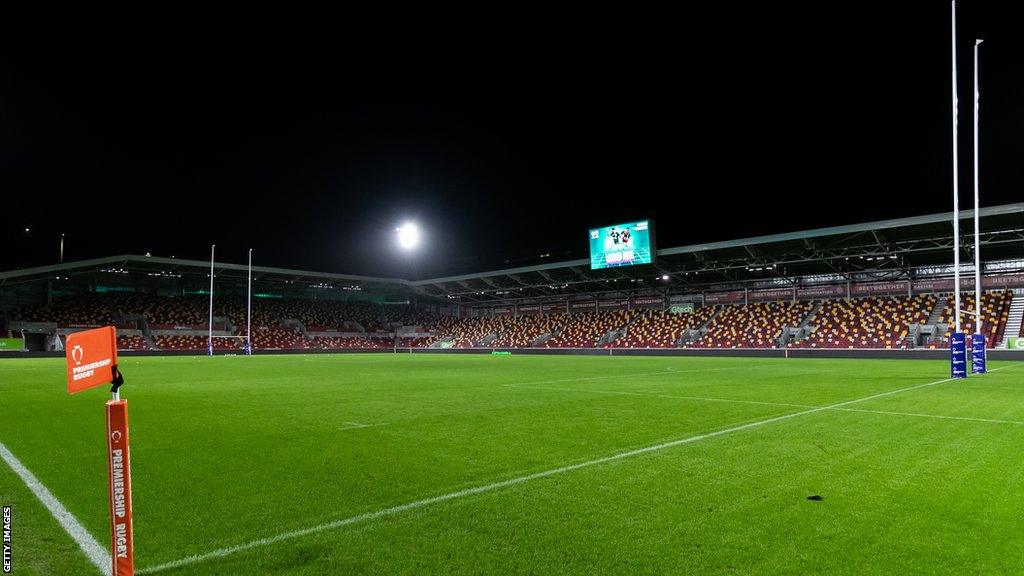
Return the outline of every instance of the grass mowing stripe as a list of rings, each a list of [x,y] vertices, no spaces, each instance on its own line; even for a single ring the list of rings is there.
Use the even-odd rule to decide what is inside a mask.
[[[1024,421],[1019,421],[981,418],[975,417],[966,417],[930,414],[886,411],[862,409],[840,408],[836,408],[835,411],[839,411],[855,413],[868,413],[872,414],[914,417],[976,422],[1000,424],[1020,425],[1024,425]]]
[[[723,398],[696,396],[671,395],[651,392],[594,390],[520,385],[503,385],[507,387],[543,390],[614,395],[645,396],[674,399],[707,402],[719,402],[784,407],[813,408],[819,407],[813,405]],[[1007,420],[918,413],[846,408],[829,408],[829,410],[856,413],[867,413],[871,414],[929,418],[1001,424],[1024,425],[1024,421]]]
[[[772,406],[807,408],[814,408],[819,407],[814,405],[745,400],[695,396],[673,395],[652,392],[630,391],[616,391],[552,387],[508,384],[503,387],[536,389],[540,390],[572,392],[614,395],[645,396],[687,400],[737,403]]]
[[[878,393],[837,403],[754,421],[706,433],[674,440],[618,453],[612,455],[458,491],[423,499],[314,526],[211,551],[148,567],[135,571],[139,575],[150,574],[196,564],[253,549],[350,525],[391,516],[412,510],[460,498],[480,494],[582,469],[671,448],[750,429],[806,415],[834,409],[865,401],[949,382],[952,377]]]
[[[738,366],[683,370],[675,370],[669,367],[664,370],[655,372],[627,374],[621,374],[583,377],[529,382],[508,384],[502,386],[523,386],[523,387],[535,385],[585,381],[627,377],[633,377],[663,375],[675,374],[709,372],[727,370],[735,370],[739,369],[746,370],[758,368],[772,367],[776,365],[756,365],[752,366]]]
[[[539,386],[520,384],[507,384],[503,387],[535,389],[539,390],[586,393],[612,395],[645,396],[684,400],[732,403],[784,407],[815,408],[819,406],[803,404],[735,399],[699,396],[676,395],[639,391],[618,391]],[[872,414],[941,419],[1015,425],[1024,425],[1024,421],[970,417],[891,411],[845,408],[829,408],[830,410],[857,413],[868,413]],[[1004,366],[990,371],[1000,370],[1010,366]]]
[[[111,556],[84,527],[71,512],[66,509],[63,505],[7,448],[4,444],[0,442],[0,456],[21,479],[35,496],[47,509],[59,524],[78,545],[87,558],[97,567],[102,574],[109,574],[112,566]]]

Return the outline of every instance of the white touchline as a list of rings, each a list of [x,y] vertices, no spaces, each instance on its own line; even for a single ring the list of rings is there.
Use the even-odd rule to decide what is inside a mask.
[[[7,448],[4,444],[0,442],[0,456],[21,479],[35,496],[46,508],[60,525],[77,544],[85,555],[99,570],[103,574],[109,575],[112,567],[111,556],[81,524],[74,515],[63,506],[53,495]]]
[[[645,454],[749,429],[801,416],[833,409],[873,399],[949,382],[952,378],[891,390],[833,404],[781,415],[742,424],[728,428],[626,451],[599,458],[484,485],[411,502],[326,523],[191,556],[137,570],[137,574],[144,575],[195,564],[249,550],[358,523],[398,514],[415,509],[447,501],[492,491],[577,470]]]

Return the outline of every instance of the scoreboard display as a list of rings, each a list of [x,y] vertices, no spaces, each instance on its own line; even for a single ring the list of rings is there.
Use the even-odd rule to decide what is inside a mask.
[[[615,267],[653,263],[655,252],[653,232],[653,221],[647,220],[591,229],[589,233],[591,270]]]

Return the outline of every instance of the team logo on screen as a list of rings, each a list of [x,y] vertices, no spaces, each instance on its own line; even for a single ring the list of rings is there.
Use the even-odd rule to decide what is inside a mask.
[[[80,345],[75,345],[72,350],[71,354],[74,361],[76,365],[80,365],[81,361],[84,356],[84,351]]]

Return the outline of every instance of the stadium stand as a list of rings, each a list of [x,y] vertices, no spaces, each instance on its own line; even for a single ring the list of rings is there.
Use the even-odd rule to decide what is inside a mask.
[[[153,337],[156,344],[159,349],[170,350],[187,350],[199,351],[207,349],[207,338],[204,336],[188,335],[157,335]],[[214,339],[214,348],[217,350],[236,350],[241,349],[241,342],[236,339]]]
[[[146,311],[147,319],[151,325],[166,326],[202,326],[206,324],[208,311],[203,305],[203,299],[199,297],[171,297],[167,298],[155,299],[153,305]]]
[[[26,307],[14,310],[11,316],[12,320],[39,322],[50,322],[62,327],[75,327],[98,326],[110,324],[115,320],[104,298],[99,295],[87,294],[78,297],[54,299],[52,303],[45,305]]]
[[[614,311],[585,312],[561,314],[556,320],[557,326],[554,336],[542,345],[548,348],[584,348],[602,346],[607,344],[600,341],[612,331],[622,327],[628,323],[635,312],[623,310]]]
[[[324,350],[339,349],[368,349],[391,348],[394,346],[394,339],[390,337],[331,337],[317,336],[308,339],[308,348]]]
[[[383,316],[387,326],[399,325],[404,326],[426,326],[431,324],[435,319],[435,315],[404,305],[388,305],[383,307]]]
[[[1008,318],[1013,294],[1009,291],[991,291],[982,293],[982,332],[986,337],[988,343],[999,342],[1002,338]],[[955,296],[951,295],[945,298],[944,307],[939,323],[948,324],[949,327],[942,338],[948,340],[954,325]],[[976,326],[974,316],[965,312],[960,313],[961,328],[966,335],[974,334]],[[964,311],[975,311],[976,299],[974,293],[961,293],[961,306]]]
[[[117,338],[117,348],[120,350],[148,350],[149,346],[144,338],[138,335],[119,335]]]
[[[918,295],[732,304],[697,308],[693,313],[675,314],[660,309],[566,312],[455,318],[412,309],[363,302],[275,299],[253,301],[253,348],[258,349],[338,349],[446,346],[457,348],[523,348],[536,346],[547,348],[675,348],[773,348],[782,345],[798,348],[903,348],[916,344],[908,335],[912,325],[923,325],[931,319],[941,330],[923,344],[935,348],[946,344],[949,333],[941,327],[952,319],[952,296]],[[137,315],[151,333],[118,337],[119,349],[206,350],[207,297],[200,295],[162,297],[140,294],[117,294],[55,299],[50,305],[13,309],[11,319],[56,323],[65,330],[105,324],[127,315]],[[993,346],[1003,338],[1014,293],[998,289],[983,294],[983,329]],[[219,334],[245,335],[245,299],[226,295],[215,301],[214,316],[228,321],[214,324]],[[217,338],[214,343],[217,350],[237,350],[243,345],[239,339]],[[407,337],[388,332],[364,332],[368,328],[393,330],[399,326],[415,326]],[[800,329],[792,342],[779,341],[785,328]],[[966,333],[973,332],[973,322],[967,314],[962,316]],[[963,307],[973,309],[973,294],[964,293]]]
[[[699,348],[774,348],[785,326],[797,326],[810,310],[813,303],[806,301],[796,302],[768,302],[726,306],[711,322],[705,335],[687,346]]]
[[[410,348],[422,348],[437,340],[436,338],[430,337],[419,336],[415,337],[400,338],[399,337],[397,347]]]
[[[686,330],[697,329],[704,325],[717,310],[715,305],[697,309],[694,313],[675,314],[660,310],[646,310],[639,313],[627,327],[625,335],[615,340],[614,347],[633,348],[666,348],[677,347]]]
[[[550,315],[537,314],[528,316],[516,316],[505,318],[496,337],[488,346],[503,348],[522,348],[531,347],[536,340],[543,334],[549,334],[554,331],[562,315]]]
[[[824,348],[897,348],[904,347],[910,324],[924,324],[936,303],[936,297],[931,295],[921,295],[910,297],[870,297],[858,299],[838,299],[825,301],[809,323],[814,327],[809,337],[792,343],[791,347]]]
[[[310,347],[309,341],[302,333],[297,330],[281,326],[261,326],[252,330],[252,343],[255,348],[262,349],[301,349]]]

